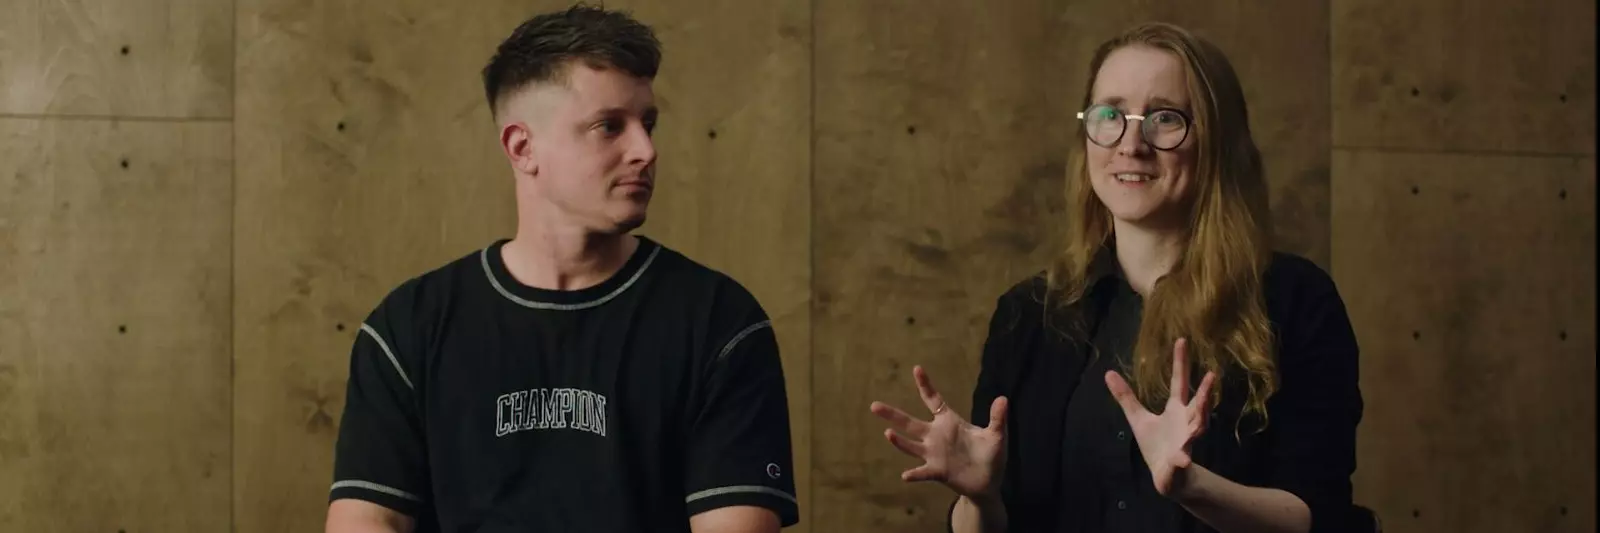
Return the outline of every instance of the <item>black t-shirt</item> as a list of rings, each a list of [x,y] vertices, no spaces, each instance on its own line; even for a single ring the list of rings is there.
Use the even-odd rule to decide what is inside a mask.
[[[770,320],[755,298],[735,280],[641,236],[640,245],[625,267],[603,284],[577,291],[543,290],[521,284],[509,275],[500,256],[503,240],[404,283],[387,295],[363,324],[352,350],[347,395],[337,444],[331,497],[368,500],[418,518],[418,531],[582,531],[586,532],[687,531],[689,516],[722,506],[753,505],[775,510],[785,527],[798,521],[784,374]]]

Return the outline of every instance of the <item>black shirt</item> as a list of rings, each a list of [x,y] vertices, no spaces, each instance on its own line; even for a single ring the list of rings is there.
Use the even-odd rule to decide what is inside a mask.
[[[985,345],[979,381],[973,395],[972,424],[987,426],[989,406],[998,395],[1009,398],[1007,466],[1001,489],[1012,531],[1075,533],[1148,532],[1210,533],[1214,531],[1157,491],[1123,413],[1104,383],[1105,371],[1125,369],[1140,322],[1142,300],[1117,273],[1109,246],[1096,261],[1087,297],[1065,312],[1045,311],[1045,281],[1040,274],[1014,285],[999,298]],[[1311,510],[1314,532],[1372,531],[1352,502],[1351,476],[1355,467],[1356,430],[1364,407],[1358,386],[1357,345],[1346,311],[1330,276],[1308,259],[1278,252],[1263,279],[1267,312],[1277,345],[1279,391],[1267,401],[1268,425],[1261,432],[1258,417],[1240,417],[1246,389],[1238,374],[1222,383],[1223,400],[1212,411],[1207,430],[1192,447],[1193,461],[1238,484],[1282,489],[1302,499]],[[1083,316],[1077,328],[1061,316]]]
[[[589,532],[688,531],[688,517],[721,506],[754,505],[775,510],[784,526],[798,522],[785,383],[776,340],[765,311],[740,283],[642,236],[637,251],[619,272],[598,286],[576,291],[551,291],[523,285],[510,276],[500,256],[503,240],[401,284],[383,299],[362,325],[351,354],[347,395],[338,437],[331,499],[352,498],[374,502],[418,518],[418,532],[579,531]]]

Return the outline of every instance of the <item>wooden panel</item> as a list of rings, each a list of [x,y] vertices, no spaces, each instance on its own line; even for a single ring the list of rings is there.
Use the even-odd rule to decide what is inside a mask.
[[[232,115],[233,41],[232,2],[211,0],[9,0],[0,21],[0,114],[168,117],[227,117]]]
[[[897,475],[915,463],[882,440],[882,423],[865,410],[873,399],[918,406],[911,367],[922,363],[956,409],[968,413],[980,348],[995,300],[1005,288],[1044,267],[1061,210],[1067,141],[1093,46],[1136,21],[1155,16],[1192,26],[1233,52],[1254,105],[1255,126],[1271,170],[1285,247],[1327,262],[1327,111],[1327,64],[1325,3],[1206,2],[1202,5],[1110,2],[1006,2],[1002,8],[970,3],[816,1],[814,212],[814,409],[830,421],[814,425],[814,531],[933,531],[942,529],[951,492],[938,485],[905,485]]]
[[[228,125],[0,119],[0,530],[40,532],[115,531],[226,531],[229,526],[229,302],[230,133]]]
[[[318,529],[325,511],[337,417],[342,410],[348,348],[361,318],[396,283],[513,232],[512,185],[482,98],[478,71],[512,27],[531,13],[565,3],[491,2],[468,10],[362,1],[357,6],[319,7],[292,0],[242,0],[239,14],[240,47],[238,240],[238,260],[236,426],[238,532]],[[657,137],[662,158],[660,195],[645,232],[737,277],[755,293],[776,319],[787,366],[803,485],[808,419],[808,202],[791,199],[806,197],[808,120],[807,4],[791,1],[780,4],[739,2],[674,9],[641,5],[640,17],[657,26],[668,50],[657,98],[665,110]],[[780,206],[764,213],[757,206]]]
[[[512,19],[512,11],[487,5],[468,10],[423,11],[418,4],[360,2],[335,5],[285,0],[239,0],[238,181],[236,283],[235,484],[236,532],[320,531],[326,508],[338,418],[342,412],[350,346],[365,315],[398,283],[513,232],[510,174],[495,146],[493,129],[476,75]]]
[[[734,278],[751,290],[774,320],[786,376],[801,523],[785,532],[813,532],[810,515],[814,510],[810,492],[811,390],[810,85],[810,2],[806,0],[763,1],[705,0],[693,3],[619,2],[606,5],[635,11],[636,16],[655,27],[667,55],[655,89],[663,112],[655,137],[660,157],[657,192],[643,232]]]
[[[1595,3],[1591,0],[1561,0],[1530,3],[1489,0],[1390,3],[1384,0],[1340,0],[1333,3],[1333,79],[1332,106],[1335,116],[1334,140],[1340,147],[1378,147],[1389,149],[1595,154]]]
[[[1362,344],[1363,390],[1368,405],[1359,440],[1358,498],[1379,511],[1389,532],[1593,531],[1595,486],[1595,172],[1594,159],[1384,154],[1336,151],[1334,188],[1334,272]]]
[[[903,484],[898,473],[917,464],[884,442],[881,422],[866,411],[873,399],[909,406],[919,405],[911,375],[913,364],[925,365],[954,408],[966,413],[977,366],[976,352],[994,299],[1006,286],[1036,269],[1047,255],[1048,217],[1061,210],[1067,119],[1067,69],[1039,67],[1067,64],[1060,13],[1040,1],[1008,2],[1009,9],[989,9],[974,3],[815,1],[814,312],[813,412],[820,415],[813,431],[813,531],[938,531],[950,492],[937,484]]]

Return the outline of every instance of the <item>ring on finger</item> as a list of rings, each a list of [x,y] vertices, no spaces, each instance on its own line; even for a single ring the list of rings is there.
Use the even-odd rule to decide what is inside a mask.
[[[931,413],[935,416],[940,414],[946,410],[948,404],[941,403],[938,408]]]

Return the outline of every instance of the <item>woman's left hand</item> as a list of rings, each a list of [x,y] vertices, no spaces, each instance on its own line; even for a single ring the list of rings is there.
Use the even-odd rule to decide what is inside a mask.
[[[1193,441],[1205,431],[1210,412],[1209,397],[1215,373],[1207,372],[1190,401],[1186,341],[1181,339],[1175,342],[1169,399],[1161,414],[1154,414],[1145,408],[1123,378],[1115,371],[1110,371],[1105,375],[1106,383],[1117,402],[1121,405],[1137,443],[1153,477],[1155,488],[1164,496],[1171,497],[1182,492],[1186,482],[1185,469],[1192,464],[1190,452]]]

